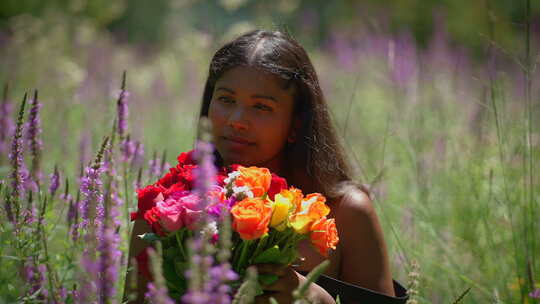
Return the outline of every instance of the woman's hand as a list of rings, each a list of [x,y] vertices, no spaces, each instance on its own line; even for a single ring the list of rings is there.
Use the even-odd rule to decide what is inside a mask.
[[[285,266],[274,264],[257,264],[257,270],[259,274],[273,274],[278,276],[278,280],[269,285],[263,285],[264,294],[256,297],[255,302],[256,304],[269,303],[270,298],[274,298],[279,303],[293,303],[294,299],[292,293],[299,285],[305,282],[306,278],[298,273],[290,266]],[[318,303],[335,303],[334,299],[321,287],[313,282],[307,292],[307,297],[312,300],[317,300]]]
[[[292,303],[293,301],[292,293],[300,283],[300,275],[289,266],[286,266],[274,264],[258,264],[257,267],[258,274],[273,274],[278,276],[278,280],[269,285],[263,285],[264,294],[256,297],[255,303],[265,303],[265,304],[269,303],[269,299],[272,297],[278,301],[278,303]]]

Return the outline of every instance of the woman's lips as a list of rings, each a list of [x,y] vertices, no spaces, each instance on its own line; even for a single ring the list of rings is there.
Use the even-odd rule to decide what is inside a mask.
[[[234,149],[240,149],[248,147],[256,145],[255,144],[255,143],[240,137],[230,136],[225,136],[221,138],[223,138],[226,144],[230,147]]]

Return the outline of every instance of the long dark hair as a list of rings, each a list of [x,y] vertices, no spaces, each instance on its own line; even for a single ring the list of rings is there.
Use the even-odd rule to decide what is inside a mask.
[[[283,79],[285,88],[291,85],[295,86],[295,96],[294,118],[300,121],[300,126],[294,143],[287,143],[285,150],[287,172],[279,172],[287,179],[290,184],[300,188],[305,192],[320,192],[332,199],[341,194],[337,186],[352,180],[352,169],[346,157],[330,118],[327,104],[324,97],[314,68],[306,52],[301,45],[288,34],[277,31],[272,32],[260,30],[255,30],[244,34],[226,44],[215,53],[210,64],[208,77],[204,89],[200,117],[207,117],[216,81],[227,71],[238,66],[249,66],[278,76]]]

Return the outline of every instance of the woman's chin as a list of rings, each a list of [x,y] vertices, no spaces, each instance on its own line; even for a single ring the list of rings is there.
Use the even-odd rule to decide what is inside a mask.
[[[243,156],[237,153],[233,153],[229,155],[228,154],[222,155],[224,162],[225,166],[226,165],[238,164],[244,166],[249,166],[253,165],[253,162],[247,157],[241,157]]]

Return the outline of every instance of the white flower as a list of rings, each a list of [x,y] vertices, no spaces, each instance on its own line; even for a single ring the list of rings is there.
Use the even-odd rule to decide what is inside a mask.
[[[210,221],[202,230],[203,234],[206,235],[210,236],[210,237],[216,234],[218,234],[218,227],[216,222],[214,221]]]
[[[240,177],[240,173],[239,171],[235,171],[230,173],[229,173],[227,178],[224,179],[225,184],[229,184],[233,182],[239,175]]]
[[[234,196],[243,195],[244,195],[250,198],[252,198],[254,197],[253,193],[248,186],[237,187],[233,186],[232,188]]]

